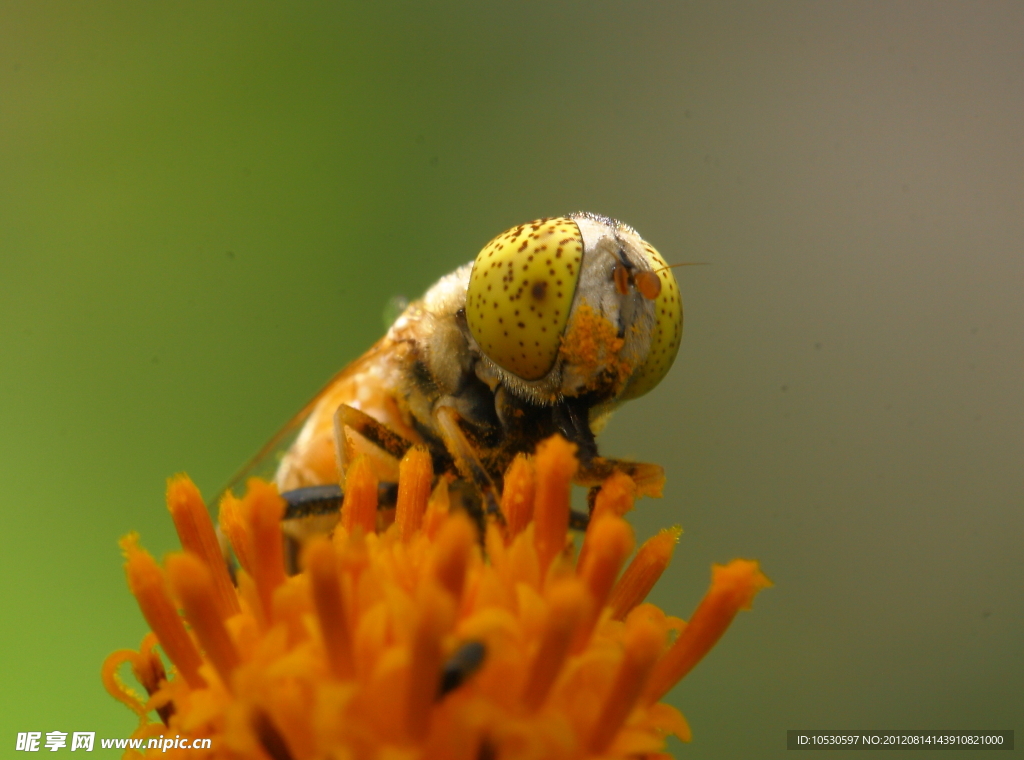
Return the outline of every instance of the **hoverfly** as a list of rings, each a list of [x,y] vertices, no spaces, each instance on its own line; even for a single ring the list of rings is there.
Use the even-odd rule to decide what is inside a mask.
[[[630,227],[613,219],[588,212],[532,221],[507,230],[489,242],[474,260],[444,277],[403,311],[380,341],[337,374],[305,408],[273,438],[232,483],[236,483],[294,437],[277,466],[274,479],[290,504],[286,519],[337,511],[339,474],[355,454],[369,453],[381,483],[397,480],[398,462],[410,445],[421,444],[431,452],[435,473],[449,473],[476,515],[495,510],[504,472],[518,452],[532,453],[537,443],[557,432],[577,445],[580,466],[575,482],[594,488],[615,470],[622,470],[637,482],[638,494],[659,495],[664,478],[661,466],[601,458],[594,439],[616,407],[653,389],[667,373],[681,344],[682,300],[674,275],[659,253]]]

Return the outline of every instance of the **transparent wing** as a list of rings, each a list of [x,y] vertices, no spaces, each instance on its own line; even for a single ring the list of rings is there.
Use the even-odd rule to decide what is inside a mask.
[[[225,493],[241,488],[249,478],[258,477],[268,480],[273,480],[280,461],[299,435],[303,426],[319,402],[350,375],[359,371],[369,361],[373,360],[384,340],[382,340],[363,355],[346,366],[337,373],[289,420],[271,437],[249,461],[236,472],[208,503],[212,506],[218,504]]]

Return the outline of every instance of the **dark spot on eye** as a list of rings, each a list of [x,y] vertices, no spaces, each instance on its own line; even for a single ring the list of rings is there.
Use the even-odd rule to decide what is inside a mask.
[[[531,293],[534,299],[539,301],[545,298],[548,285],[547,281],[541,280],[534,283],[531,290]]]

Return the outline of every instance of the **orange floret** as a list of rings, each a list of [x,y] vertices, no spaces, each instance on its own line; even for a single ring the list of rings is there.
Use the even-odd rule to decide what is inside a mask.
[[[712,585],[691,619],[671,648],[657,665],[656,670],[644,693],[645,700],[650,703],[659,700],[701,660],[714,645],[725,631],[739,610],[750,608],[754,597],[759,591],[772,585],[760,570],[757,561],[736,559],[726,565],[713,565]]]
[[[538,447],[536,458],[536,493],[534,510],[535,542],[542,572],[546,570],[554,557],[563,551],[566,544],[570,507],[570,493],[572,478],[579,467],[575,456],[576,446],[557,436],[541,443]]]
[[[642,600],[668,561],[680,531],[664,531],[645,543],[620,579],[619,573],[633,547],[632,530],[621,516],[633,502],[632,487],[618,475],[606,483],[586,536],[587,554],[573,565],[568,529],[569,485],[576,468],[574,447],[558,438],[542,443],[533,459],[518,458],[506,475],[502,506],[505,519],[472,520],[450,503],[445,476],[430,490],[429,457],[412,453],[403,460],[396,522],[378,529],[376,480],[371,467],[357,459],[348,469],[346,497],[333,536],[313,537],[301,552],[302,573],[285,575],[280,520],[284,507],[273,486],[254,480],[242,500],[227,497],[219,520],[242,565],[226,605],[210,546],[213,525],[189,481],[175,478],[168,493],[187,552],[168,557],[165,572],[130,536],[123,540],[129,584],[151,629],[139,652],[115,651],[103,665],[104,686],[141,718],[133,737],[212,738],[209,750],[150,748],[145,756],[271,760],[315,760],[321,758],[392,758],[406,760],[470,760],[481,757],[514,757],[526,760],[661,757],[667,734],[689,741],[690,729],[679,711],[657,701],[713,646],[733,617],[767,581],[753,562],[739,561],[715,569],[712,587],[687,626]],[[137,695],[119,679],[118,668],[127,662],[148,696]],[[174,667],[168,674],[154,646],[157,642]]]
[[[238,653],[217,608],[213,582],[208,570],[200,560],[192,555],[183,553],[169,556],[167,560],[167,570],[171,585],[182,606],[185,618],[195,632],[207,658],[211,662],[225,686],[230,687],[232,674],[239,662]]]
[[[515,538],[522,532],[533,518],[534,499],[536,480],[536,474],[532,458],[519,454],[514,459],[505,477],[501,506],[506,523],[509,539]]]
[[[166,497],[167,505],[175,525],[183,549],[195,555],[205,563],[211,574],[217,594],[217,604],[223,619],[240,612],[237,596],[234,591],[224,558],[205,504],[197,488],[186,475],[178,475],[168,480]]]
[[[367,533],[375,531],[377,518],[378,481],[370,460],[365,454],[355,459],[347,470],[344,500],[341,511],[341,522],[346,531],[351,531],[358,527]]]
[[[643,544],[614,586],[609,599],[613,619],[623,620],[626,615],[646,598],[670,562],[682,530],[677,527],[662,530]]]
[[[399,468],[399,486],[397,499],[395,521],[399,526],[399,531],[404,541],[410,540],[420,529],[433,477],[432,464],[429,452],[417,446],[409,449],[401,461]]]

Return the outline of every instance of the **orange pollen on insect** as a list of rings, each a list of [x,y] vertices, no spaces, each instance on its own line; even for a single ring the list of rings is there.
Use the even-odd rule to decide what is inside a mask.
[[[560,353],[564,361],[576,367],[584,374],[597,380],[600,370],[609,369],[614,373],[616,382],[622,382],[630,375],[631,369],[628,364],[617,357],[625,341],[618,336],[616,327],[608,320],[596,312],[587,302],[583,300],[576,308],[569,325],[561,340]]]

